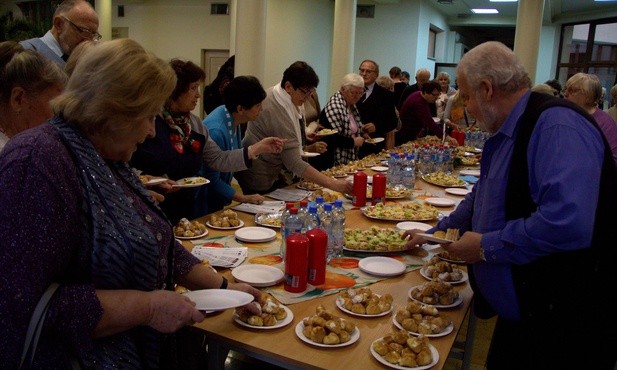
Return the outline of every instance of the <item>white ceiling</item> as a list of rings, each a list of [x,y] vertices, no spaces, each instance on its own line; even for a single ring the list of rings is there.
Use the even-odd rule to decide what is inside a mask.
[[[436,0],[430,0],[433,6],[447,16],[449,25],[471,26],[506,25],[515,25],[518,3],[516,2],[491,2],[488,0],[452,0],[452,4],[441,4]],[[617,1],[611,2],[596,2],[593,0],[545,0],[544,13],[544,24],[550,24],[576,22],[583,18],[587,20],[617,16]],[[496,8],[500,13],[496,15],[476,15],[471,12],[471,8]],[[378,3],[381,0],[374,0]]]

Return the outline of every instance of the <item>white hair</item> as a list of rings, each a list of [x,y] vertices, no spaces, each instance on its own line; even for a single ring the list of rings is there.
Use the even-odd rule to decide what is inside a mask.
[[[501,90],[507,93],[512,93],[517,91],[522,88],[531,88],[531,81],[521,62],[511,49],[499,42],[491,41],[476,46],[464,55],[457,68],[457,73],[465,75],[467,80],[473,90],[477,87],[481,80],[486,79],[490,80],[494,88]]]
[[[358,87],[363,88],[364,86],[364,81],[362,77],[358,74],[354,73],[350,73],[345,75],[342,79],[341,84],[341,90],[349,90],[349,88],[354,87]]]

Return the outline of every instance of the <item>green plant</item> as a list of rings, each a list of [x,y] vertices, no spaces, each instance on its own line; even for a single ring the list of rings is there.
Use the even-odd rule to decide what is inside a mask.
[[[0,15],[0,41],[9,41],[7,40],[19,41],[44,35],[49,28],[49,25],[44,24],[44,22],[32,22],[22,18],[14,18],[12,10]]]

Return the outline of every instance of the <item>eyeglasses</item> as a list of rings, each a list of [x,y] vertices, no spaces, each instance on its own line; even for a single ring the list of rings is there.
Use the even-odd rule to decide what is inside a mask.
[[[566,87],[563,91],[564,94],[566,94],[566,93],[570,95],[574,94],[582,90],[579,88],[574,88],[570,86],[571,87]]]
[[[87,29],[79,26],[77,25],[67,17],[66,16],[62,16],[65,20],[69,22],[75,29],[79,31],[82,37],[86,39],[90,39],[94,41],[98,41],[103,37],[98,32],[94,32]]]
[[[305,97],[311,96],[313,94],[314,90],[315,89],[309,89],[297,88],[296,90],[300,91],[303,95]]]
[[[368,69],[364,69],[360,68],[359,71],[361,73],[372,73],[376,71],[374,70]]]
[[[360,96],[364,94],[365,90],[363,89],[358,89],[354,90],[350,89],[346,91],[352,96]]]

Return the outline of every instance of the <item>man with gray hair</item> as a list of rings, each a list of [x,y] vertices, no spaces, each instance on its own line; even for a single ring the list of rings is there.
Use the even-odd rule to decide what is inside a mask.
[[[415,77],[416,83],[408,86],[404,89],[400,96],[397,107],[400,110],[403,104],[408,97],[413,93],[421,90],[423,84],[427,82],[431,79],[431,72],[427,69],[424,68],[417,70]],[[431,112],[433,117],[437,116],[436,115],[436,107],[434,103],[432,105]]]
[[[64,0],[57,8],[53,16],[52,27],[43,37],[30,39],[19,42],[26,49],[33,49],[56,63],[62,67],[66,64],[68,57],[77,45],[86,40],[92,40],[96,41],[100,40],[101,36],[98,32],[99,21],[98,16],[90,3],[84,0]]]
[[[614,211],[617,206],[617,173],[608,144],[591,116],[572,103],[546,94],[530,92],[531,82],[524,68],[511,49],[498,42],[488,42],[471,49],[461,60],[457,69],[459,91],[470,113],[477,117],[482,129],[493,134],[484,145],[481,165],[483,174],[472,191],[450,215],[429,231],[457,229],[463,237],[443,248],[467,263],[471,285],[474,291],[474,313],[482,318],[498,315],[487,360],[487,369],[614,369],[617,357],[617,317],[601,298],[612,295],[617,278],[614,269],[617,250],[614,246]],[[414,230],[408,246],[421,245],[425,240]]]

